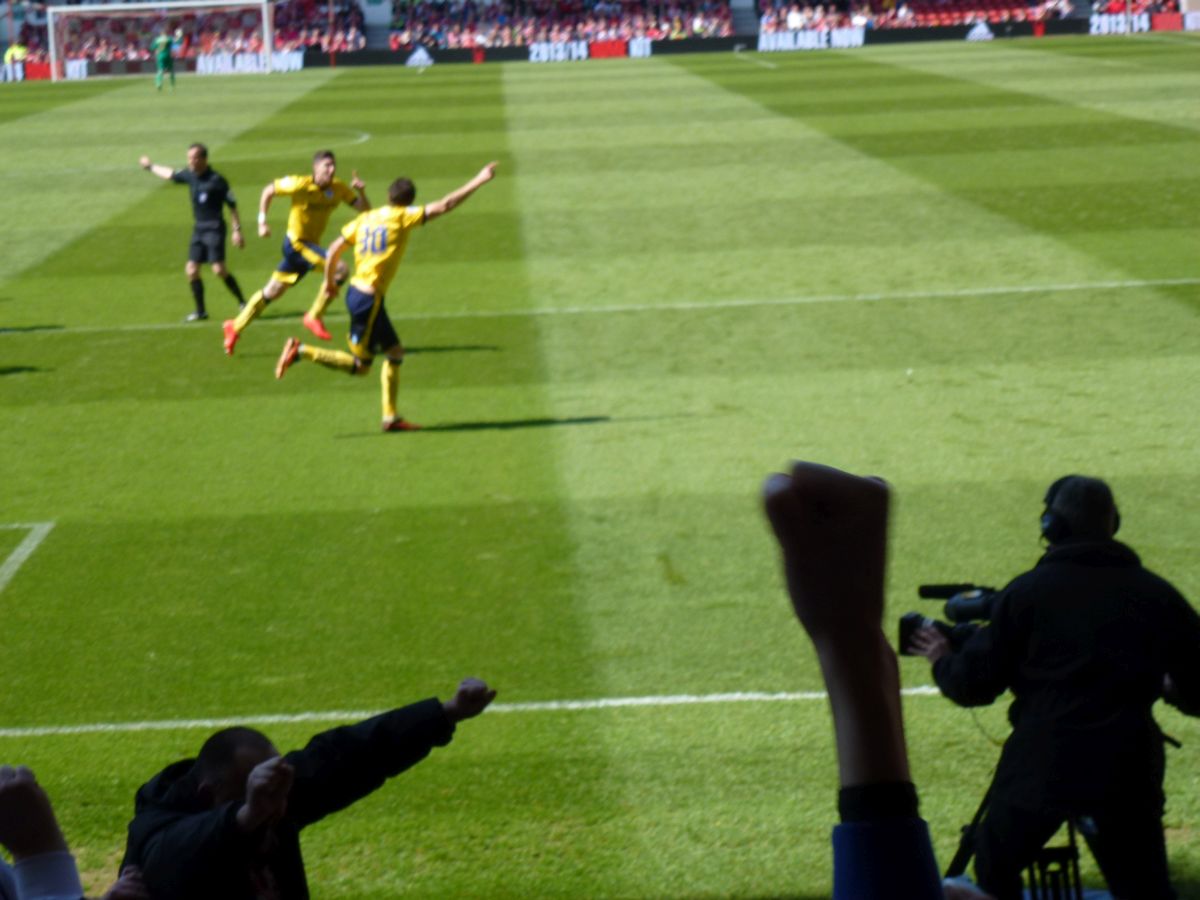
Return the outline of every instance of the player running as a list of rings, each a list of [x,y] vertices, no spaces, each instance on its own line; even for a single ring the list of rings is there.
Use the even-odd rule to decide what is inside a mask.
[[[361,214],[343,228],[340,235],[329,248],[325,272],[325,290],[332,296],[338,291],[334,266],[347,246],[355,246],[356,269],[345,299],[351,318],[348,340],[351,352],[338,351],[307,345],[288,337],[276,367],[276,378],[282,378],[289,367],[302,358],[355,375],[364,375],[370,370],[375,353],[386,354],[381,375],[383,432],[413,431],[420,428],[397,414],[396,403],[403,348],[384,307],[384,295],[403,257],[410,233],[413,229],[453,210],[494,177],[497,162],[490,162],[468,182],[439,200],[422,206],[413,206],[416,190],[410,178],[399,178],[389,186],[387,205]]]
[[[333,151],[323,150],[314,154],[312,175],[295,175],[283,177],[268,184],[261,193],[258,217],[258,236],[265,238],[271,235],[267,214],[274,196],[288,196],[291,201],[286,234],[283,243],[281,260],[265,287],[254,293],[237,317],[223,323],[225,353],[231,356],[241,334],[262,311],[314,268],[323,269],[326,264],[326,250],[319,243],[333,210],[344,202],[362,213],[372,208],[365,192],[365,185],[354,171],[350,185],[335,177],[336,161]],[[322,284],[310,309],[302,322],[314,335],[323,340],[331,339],[321,319],[332,297]],[[348,273],[343,262],[335,269],[336,283],[340,285]]]

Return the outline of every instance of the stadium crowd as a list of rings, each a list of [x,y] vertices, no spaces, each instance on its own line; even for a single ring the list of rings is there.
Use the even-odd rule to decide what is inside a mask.
[[[734,35],[730,5],[724,0],[673,0],[667,3],[623,3],[610,0],[500,0],[491,3],[476,0],[426,0],[398,8],[389,41],[392,50],[407,50],[419,44],[434,48],[459,48],[523,46],[540,42],[623,40],[646,38],[653,40],[723,37]]]
[[[165,30],[175,36],[174,56],[183,59],[218,53],[260,53],[263,49],[261,16],[257,10],[245,8],[175,13],[169,16],[131,12],[108,16],[81,17],[71,16],[62,19],[59,53],[62,59],[87,59],[99,62],[122,61],[151,61],[154,56],[152,40]],[[274,50],[278,52],[312,49],[342,53],[366,47],[362,9],[355,0],[339,0],[334,6],[333,28],[331,32],[328,5],[314,0],[285,0],[274,4]],[[28,48],[28,59],[34,63],[49,59],[49,42],[45,17],[36,13],[28,16],[20,32],[20,41]]]
[[[1030,3],[1019,0],[911,0],[874,0],[862,3],[850,2],[845,6],[790,3],[779,0],[761,0],[760,31],[764,33],[845,28],[893,29],[958,25],[982,21],[990,23],[1037,21],[1068,16],[1073,8],[1068,0],[1046,0]]]
[[[470,0],[420,0],[397,5],[388,41],[393,51],[408,51],[421,44],[432,49],[525,46],[540,42],[707,38],[733,36],[733,18],[728,0]],[[60,55],[65,59],[152,61],[152,40],[164,27],[177,36],[175,56],[186,59],[205,54],[262,52],[262,29],[258,11],[243,8],[200,12],[64,18]],[[983,21],[994,24],[1064,18],[1076,12],[1071,0],[845,0],[817,4],[772,0],[759,0],[759,30],[764,33],[845,28],[889,29],[959,25]],[[308,49],[340,53],[366,48],[364,16],[358,0],[336,0],[331,30],[328,5],[314,0],[281,0],[274,4],[274,50],[282,52]],[[45,61],[50,53],[42,4],[26,3],[27,15],[18,37],[32,63]],[[1133,0],[1132,13],[1178,11],[1178,0]],[[1094,0],[1093,13],[1125,13],[1125,0]]]

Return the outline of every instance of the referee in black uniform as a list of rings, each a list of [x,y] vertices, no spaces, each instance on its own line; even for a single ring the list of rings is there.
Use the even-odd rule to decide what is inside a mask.
[[[226,227],[222,207],[229,206],[233,245],[239,249],[245,246],[234,195],[226,179],[208,165],[207,147],[195,142],[188,148],[186,169],[173,170],[166,166],[154,164],[144,154],[140,159],[141,167],[166,180],[189,185],[194,217],[194,224],[185,271],[193,294],[195,309],[184,321],[192,322],[206,320],[208,316],[205,306],[204,287],[200,277],[200,264],[210,262],[214,276],[221,278],[240,306],[244,305],[244,298],[236,279],[225,267],[225,249]]]

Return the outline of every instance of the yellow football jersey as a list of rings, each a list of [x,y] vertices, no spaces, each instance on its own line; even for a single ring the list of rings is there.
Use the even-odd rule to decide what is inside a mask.
[[[380,295],[385,293],[403,257],[411,230],[424,224],[425,214],[423,206],[396,207],[387,205],[360,214],[342,229],[341,236],[355,247],[356,266],[352,284],[361,290]]]
[[[274,181],[275,195],[290,197],[291,201],[287,230],[288,235],[297,240],[319,243],[333,210],[342,203],[354,204],[358,195],[345,183],[336,177],[325,189],[316,185],[311,175],[295,175],[281,178]]]

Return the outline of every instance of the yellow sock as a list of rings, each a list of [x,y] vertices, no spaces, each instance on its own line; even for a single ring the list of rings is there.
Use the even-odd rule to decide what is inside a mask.
[[[327,309],[332,298],[327,293],[325,289],[324,283],[322,280],[317,295],[308,313],[309,317],[321,320]]]
[[[327,367],[353,373],[355,368],[355,357],[347,351],[333,350],[302,343],[300,353],[303,358]]]
[[[234,329],[239,334],[256,318],[260,315],[267,305],[266,299],[261,291],[256,291],[249,299],[245,306],[234,320]]]
[[[400,365],[385,357],[381,370],[382,407],[384,420],[388,421],[397,418],[396,405],[400,375]]]

